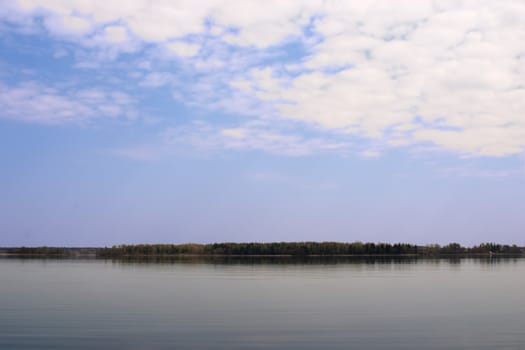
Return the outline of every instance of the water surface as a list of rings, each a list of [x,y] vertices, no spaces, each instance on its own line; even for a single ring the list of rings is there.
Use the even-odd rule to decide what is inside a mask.
[[[188,259],[148,261],[0,259],[0,349],[336,349],[525,349],[525,259],[448,260],[380,259],[261,259],[212,260]]]

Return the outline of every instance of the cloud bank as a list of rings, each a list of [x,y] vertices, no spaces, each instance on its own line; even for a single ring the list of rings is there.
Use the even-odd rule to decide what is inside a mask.
[[[46,33],[57,40],[64,40],[94,51],[110,50],[135,54],[143,69],[137,84],[145,89],[170,89],[175,100],[189,105],[248,116],[255,125],[293,121],[341,135],[337,139],[365,139],[391,147],[430,144],[464,155],[485,156],[505,156],[522,153],[525,143],[525,1],[496,1],[322,1],[96,1],[21,0],[1,2],[0,17],[9,30],[27,33]],[[273,132],[259,127],[245,129],[241,126],[215,134],[228,148],[251,149]],[[82,103],[44,94],[60,110],[84,109]],[[287,144],[302,144],[304,149],[314,148],[319,141],[304,135],[295,140],[287,140]],[[16,111],[9,103],[10,97],[0,101],[8,106],[8,114],[15,118]],[[38,119],[38,110],[21,111]],[[278,138],[272,152],[280,150]],[[68,119],[66,112],[56,118]],[[14,93],[4,86],[2,91]]]

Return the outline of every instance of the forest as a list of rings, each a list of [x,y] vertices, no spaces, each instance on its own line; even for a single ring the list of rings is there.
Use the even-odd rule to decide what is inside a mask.
[[[142,256],[167,256],[190,255],[215,256],[490,256],[494,255],[503,256],[518,256],[525,255],[525,247],[492,243],[484,243],[470,247],[464,247],[457,243],[451,243],[443,246],[436,244],[422,246],[405,243],[372,243],[354,242],[350,243],[334,242],[302,242],[238,243],[228,242],[226,243],[198,244],[152,244],[118,245],[111,247],[76,248],[72,247],[20,247],[0,248],[0,255],[75,257],[80,256],[110,258]]]
[[[442,246],[436,244],[423,246],[405,243],[371,243],[355,242],[351,243],[331,242],[274,242],[270,243],[224,243],[202,244],[158,244],[120,245],[109,248],[102,248],[97,251],[97,256],[104,257],[135,256],[190,255],[222,255],[275,256],[283,255],[288,256],[332,256],[341,255],[351,256],[355,255],[370,256],[382,255],[387,256],[399,256],[403,255],[410,256],[463,255],[521,255],[525,252],[525,248],[514,245],[505,245],[493,243],[485,243],[471,247],[464,247],[457,243],[452,243]]]

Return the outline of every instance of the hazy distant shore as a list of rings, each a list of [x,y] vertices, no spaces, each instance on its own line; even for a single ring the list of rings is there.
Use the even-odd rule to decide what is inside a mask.
[[[121,245],[110,247],[8,247],[0,248],[0,256],[7,257],[85,257],[98,258],[161,257],[293,257],[329,257],[333,256],[348,257],[460,257],[488,257],[492,256],[505,257],[512,257],[525,256],[525,247],[492,243],[484,243],[469,247],[464,247],[457,243],[452,243],[442,246],[436,244],[423,246],[404,243],[372,243],[354,242],[350,243],[332,242],[275,242],[271,243],[224,243],[202,244],[153,244]]]

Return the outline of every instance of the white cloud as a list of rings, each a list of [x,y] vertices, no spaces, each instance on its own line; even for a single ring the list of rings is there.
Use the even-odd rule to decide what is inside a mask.
[[[0,84],[0,105],[2,109],[0,113],[0,118],[5,118],[28,122],[47,124],[61,124],[71,122],[79,123],[99,118],[133,117],[133,100],[126,94],[119,92],[109,92],[102,90],[90,89],[64,92],[58,89],[31,82],[11,86]]]
[[[119,43],[127,41],[129,39],[127,33],[126,28],[125,28],[121,26],[108,26],[104,28],[104,32],[106,36],[110,41]]]
[[[395,2],[376,2],[376,6],[362,6],[355,2],[340,3],[332,8],[328,5],[322,19],[316,22],[316,28],[323,36],[323,40],[313,48],[312,53],[303,63],[305,70],[297,75],[284,76],[277,69],[265,70],[255,69],[242,80],[233,82],[232,86],[245,94],[252,95],[275,106],[280,116],[375,139],[392,137],[391,128],[401,125],[410,132],[398,133],[391,141],[396,144],[430,142],[449,150],[475,155],[500,156],[523,152],[525,145],[525,91],[524,58],[525,22],[515,20],[519,13],[525,19],[525,4],[521,2],[461,2],[442,11],[433,8],[431,3],[421,1],[414,7]]]
[[[201,121],[196,121],[189,125],[169,129],[163,134],[164,146],[178,150],[189,147],[204,152],[215,152],[221,150],[250,151],[261,151],[274,154],[293,156],[301,156],[313,154],[332,152],[346,152],[351,148],[351,144],[347,142],[328,137],[306,137],[297,131],[279,127],[271,126],[261,121],[250,122],[234,128],[226,128],[214,125]]]
[[[261,121],[254,121],[242,124],[236,127],[225,127],[198,120],[176,127],[168,128],[162,132],[159,140],[139,145],[111,150],[111,153],[115,155],[138,160],[154,160],[175,155],[207,155],[225,151],[243,152],[248,151],[264,152],[276,155],[292,157],[331,153],[347,154],[351,152],[354,147],[350,142],[340,140],[334,135],[321,135],[314,137],[306,137],[292,128],[274,125]]]
[[[146,75],[140,83],[141,86],[150,87],[159,87],[170,84],[174,83],[178,80],[177,79],[172,73],[166,72],[153,72],[155,73],[150,73]]]
[[[242,128],[225,128],[220,131],[221,134],[227,137],[237,139],[241,139],[246,137],[246,130]]]
[[[347,134],[349,138],[357,136],[392,145],[430,143],[445,149],[469,155],[504,156],[523,152],[525,143],[525,2],[517,0],[397,1],[271,1],[187,0],[174,2],[169,0],[97,1],[20,0],[18,7],[8,4],[0,13],[1,17],[26,28],[33,26],[35,16],[43,17],[46,29],[53,35],[70,37],[91,47],[114,45],[120,47],[131,38],[139,43],[153,43],[159,52],[172,51],[184,62],[188,75],[206,72],[206,77],[187,81],[179,86],[169,72],[151,71],[141,86],[172,86],[174,96],[185,103],[254,116],[292,120]],[[300,51],[286,54],[287,61],[265,60],[264,55],[283,48],[278,46],[293,39]],[[227,144],[251,148],[255,141],[273,137],[263,130],[246,130],[252,141],[248,144],[241,136]],[[228,135],[218,132],[223,141]],[[104,33],[106,40],[97,39]]]
[[[75,31],[92,29],[91,24],[98,27],[117,22],[124,23],[136,37],[148,42],[163,43],[175,38],[181,38],[187,35],[203,33],[207,31],[205,23],[210,19],[216,24],[210,33],[214,35],[224,34],[223,28],[236,28],[235,33],[230,32],[225,38],[228,42],[248,46],[265,47],[276,44],[291,36],[301,34],[301,27],[307,24],[317,1],[280,2],[275,0],[262,2],[254,0],[237,2],[226,0],[176,1],[164,0],[150,1],[142,0],[114,1],[66,1],[34,0],[18,0],[18,8],[6,14],[13,21],[16,11],[19,23],[24,16],[43,15],[52,22],[61,21],[65,28],[58,28],[55,24],[47,27],[53,34],[63,35],[63,29],[69,29]],[[85,18],[92,18],[93,23],[88,22]]]
[[[64,16],[62,18],[64,29],[69,30],[76,32],[83,33],[88,32],[91,28],[91,22],[86,19],[80,17],[74,16]]]
[[[175,53],[177,56],[186,57],[184,58],[196,56],[199,51],[200,47],[200,46],[196,44],[192,44],[183,42],[173,42],[166,44],[167,49],[171,52]]]
[[[380,156],[381,154],[379,151],[371,149],[370,149],[359,152],[359,155],[365,158],[376,158]]]

